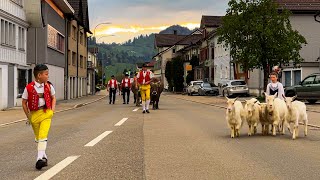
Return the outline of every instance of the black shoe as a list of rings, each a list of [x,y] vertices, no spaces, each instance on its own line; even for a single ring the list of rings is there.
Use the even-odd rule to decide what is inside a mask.
[[[145,111],[148,113],[150,113],[150,111],[148,110]]]
[[[129,102],[126,103],[129,104]]]
[[[108,103],[111,104],[111,102]]]
[[[145,114],[147,112],[145,110],[141,113]]]
[[[48,166],[48,162],[47,158],[43,157],[42,160],[46,163],[44,165],[45,167]]]
[[[124,101],[123,104],[126,104]]]
[[[36,169],[40,170],[44,167],[46,162],[44,160],[40,159],[36,162]]]
[[[115,104],[115,102],[112,103]]]

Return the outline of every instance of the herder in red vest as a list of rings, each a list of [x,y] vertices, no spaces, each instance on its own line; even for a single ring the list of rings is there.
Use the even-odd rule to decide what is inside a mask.
[[[22,103],[23,109],[28,119],[27,123],[31,124],[34,132],[36,142],[38,143],[38,153],[36,165],[36,169],[40,170],[48,164],[46,152],[45,154],[47,144],[47,140],[48,134],[50,127],[52,118],[55,110],[56,102],[55,94],[55,90],[52,84],[48,80],[49,71],[47,65],[40,64],[35,66],[34,71],[35,81],[27,85],[23,93],[22,98]]]
[[[107,85],[107,91],[109,91],[109,104],[111,104],[111,101],[114,105],[115,103],[116,96],[118,85],[118,84],[117,80],[116,80],[114,75],[111,76],[112,79],[110,80],[109,81]]]
[[[130,97],[131,85],[131,81],[129,77],[129,74],[125,74],[125,78],[123,79],[121,83],[121,87],[123,95],[123,104],[129,104]],[[127,98],[126,100],[126,96],[127,94]]]
[[[150,113],[149,111],[150,97],[150,93],[151,85],[150,87],[151,80],[154,76],[152,72],[149,70],[147,70],[147,66],[148,65],[144,64],[141,71],[137,74],[137,80],[140,87],[141,98],[142,100],[143,113]]]

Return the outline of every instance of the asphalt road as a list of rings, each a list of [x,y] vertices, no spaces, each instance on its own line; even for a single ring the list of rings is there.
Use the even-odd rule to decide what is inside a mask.
[[[173,98],[169,95],[162,97],[159,110],[143,115],[140,110],[132,111],[136,108],[133,104],[123,106],[119,98],[116,105],[109,105],[105,100],[67,112],[56,114],[53,119],[49,139],[47,152],[49,160],[49,166],[40,171],[35,170],[36,150],[36,145],[33,141],[32,128],[20,123],[0,128],[0,179],[33,179],[40,177],[58,179],[193,179],[320,179],[320,157],[319,152],[320,130],[309,127],[309,134],[306,138],[302,136],[303,132],[301,126],[299,139],[292,141],[289,134],[275,137],[258,135],[251,137],[247,137],[247,125],[242,128],[240,139],[231,139],[226,123],[223,109]],[[310,118],[316,119],[319,114],[310,112]],[[85,146],[90,144],[94,146]],[[97,140],[98,136],[102,137]]]

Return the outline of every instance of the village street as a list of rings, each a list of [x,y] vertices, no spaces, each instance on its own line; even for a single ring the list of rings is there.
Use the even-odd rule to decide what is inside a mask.
[[[27,126],[22,122],[0,127],[0,157],[1,161],[0,166],[1,179],[47,179],[51,177],[55,179],[205,179],[319,179],[320,158],[318,148],[320,144],[320,129],[310,127],[308,136],[303,138],[301,126],[299,139],[291,140],[290,135],[263,136],[259,134],[252,137],[247,137],[247,125],[243,126],[240,138],[231,139],[225,119],[225,109],[206,104],[205,99],[221,99],[220,105],[224,106],[222,98],[211,97],[207,98],[176,95],[167,93],[162,96],[159,110],[144,115],[133,104],[123,106],[119,97],[115,105],[109,105],[105,99],[96,102],[79,108],[55,114],[51,127],[47,151],[49,165],[40,171],[34,171],[36,144],[32,144],[33,136],[31,127]],[[319,113],[308,112],[310,123],[319,124]]]

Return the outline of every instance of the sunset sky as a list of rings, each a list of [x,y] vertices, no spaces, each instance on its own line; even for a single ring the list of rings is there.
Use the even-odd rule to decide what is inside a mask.
[[[114,42],[121,43],[133,38],[141,34],[157,33],[162,30],[172,25],[178,24],[193,29],[199,26],[202,15],[224,15],[227,8],[227,4],[229,0],[157,0],[159,1],[151,0],[89,0],[89,12],[91,31],[93,32],[96,25],[100,23],[110,22],[113,24],[99,25],[96,31],[96,36],[99,42],[109,43]],[[112,34],[115,36],[110,36]]]

